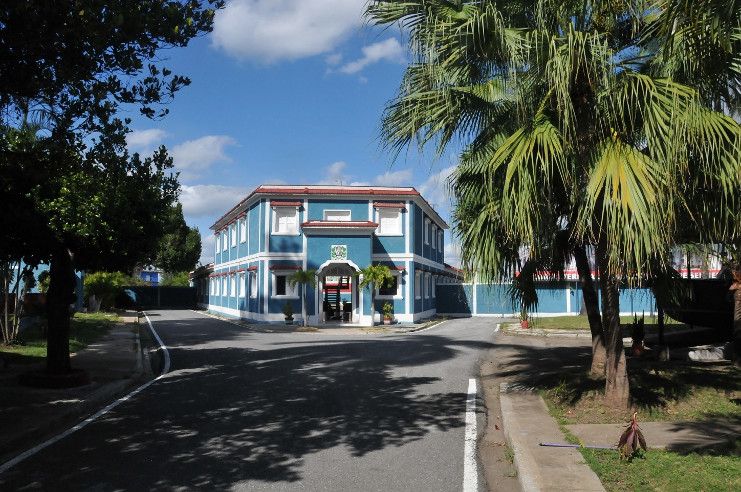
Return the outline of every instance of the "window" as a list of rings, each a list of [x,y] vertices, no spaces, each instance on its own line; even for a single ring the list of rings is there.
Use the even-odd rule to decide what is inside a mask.
[[[433,225],[432,227],[431,240],[431,245],[432,249],[436,249],[437,231],[437,227]]]
[[[234,274],[230,275],[230,292],[232,297],[236,297],[236,277]]]
[[[351,210],[324,210],[324,220],[327,221],[338,222],[347,221],[351,220]]]
[[[220,243],[220,235],[221,234],[217,233],[215,235],[215,254],[217,254],[219,253]]]
[[[275,207],[273,215],[273,234],[282,235],[298,235],[298,207]]]
[[[274,273],[273,278],[273,297],[297,297],[296,293],[296,289],[298,284],[290,285],[288,278],[290,274],[286,273]]]
[[[239,222],[240,232],[240,242],[242,243],[246,242],[247,230],[246,221],[246,217],[242,217]]]
[[[438,232],[438,240],[439,250],[442,251],[443,251],[443,232],[444,231],[440,230]]]
[[[421,280],[421,273],[417,272],[416,274],[415,272],[415,298],[420,300],[421,296],[421,287],[422,289]]]
[[[436,297],[436,288],[437,278],[435,277],[432,278],[431,289],[431,297],[434,298]]]
[[[210,285],[210,295],[215,295],[215,279],[213,278],[211,278],[209,283]]]
[[[402,234],[401,210],[393,208],[394,209],[377,209],[377,220],[379,224],[377,235],[385,236],[400,235]]]
[[[424,220],[424,227],[423,232],[424,240],[424,244],[429,244],[429,235],[430,219],[426,218]]]
[[[215,279],[214,277],[215,285],[215,291],[214,295],[218,296],[219,294],[220,296],[220,280],[217,276]]]
[[[236,224],[229,226],[229,227],[231,238],[231,247],[235,247],[237,243],[236,242]]]
[[[257,296],[257,276],[255,272],[251,272],[250,275],[250,297],[252,298],[256,298]]]
[[[423,297],[425,298],[429,298],[429,275],[424,274],[426,275],[423,275],[423,283],[424,293]]]
[[[228,292],[227,291],[227,280],[226,275],[224,275],[221,280],[222,286],[222,296],[227,296]]]
[[[384,286],[379,286],[378,291],[378,298],[387,297],[394,297],[399,296],[400,274],[395,272],[391,272],[393,279],[392,283],[388,284]]]
[[[227,247],[227,230],[224,230],[221,235],[222,243],[222,251],[226,251]]]
[[[245,274],[240,272],[239,277],[239,295],[240,299],[245,297],[246,283]]]

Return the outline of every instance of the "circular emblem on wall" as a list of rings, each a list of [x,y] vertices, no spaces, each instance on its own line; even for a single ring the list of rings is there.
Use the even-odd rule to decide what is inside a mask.
[[[331,260],[347,260],[347,245],[331,245]]]

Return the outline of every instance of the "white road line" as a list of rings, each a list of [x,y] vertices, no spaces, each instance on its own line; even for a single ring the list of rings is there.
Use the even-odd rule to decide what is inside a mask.
[[[477,385],[475,379],[469,379],[466,404],[465,423],[464,469],[463,492],[478,492],[478,475],[476,455],[477,431],[476,408]]]
[[[156,378],[142,385],[131,392],[115,401],[104,408],[73,427],[62,433],[57,435],[19,455],[0,466],[0,474],[6,471],[17,464],[34,455],[45,448],[63,439],[86,426],[105,414],[120,404],[128,400],[145,389],[168,373],[170,368],[170,361],[169,352],[159,336],[154,329],[148,316],[145,314],[150,329],[163,351],[165,361],[163,372]]]

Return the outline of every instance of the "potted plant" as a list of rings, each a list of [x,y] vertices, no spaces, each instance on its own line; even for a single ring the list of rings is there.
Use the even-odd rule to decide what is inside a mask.
[[[293,319],[294,321],[293,314],[293,309],[292,305],[290,301],[289,301],[282,307],[282,311],[285,316],[285,322],[288,326],[289,325],[293,324]]]
[[[390,325],[393,317],[393,305],[389,302],[385,302],[382,308],[383,316],[383,324],[386,325]]]
[[[645,332],[644,321],[644,315],[639,320],[634,313],[634,320],[631,326],[632,352],[634,356],[642,356],[645,350],[644,343]]]
[[[528,312],[526,307],[524,303],[523,302],[521,309],[520,318],[521,328],[524,329],[528,329],[529,327]]]

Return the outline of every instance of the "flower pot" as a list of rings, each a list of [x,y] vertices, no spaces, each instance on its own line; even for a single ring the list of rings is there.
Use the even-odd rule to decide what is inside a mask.
[[[294,318],[285,318],[285,324],[288,325],[292,325],[294,320],[292,319]]]
[[[529,327],[529,322],[526,318],[525,320],[521,320],[521,328],[524,329],[528,329]]]
[[[390,325],[391,323],[391,318],[384,318],[383,320],[383,324],[386,325]]]
[[[632,351],[633,355],[638,357],[643,356],[645,350],[644,343],[643,341],[634,341],[632,345]]]

